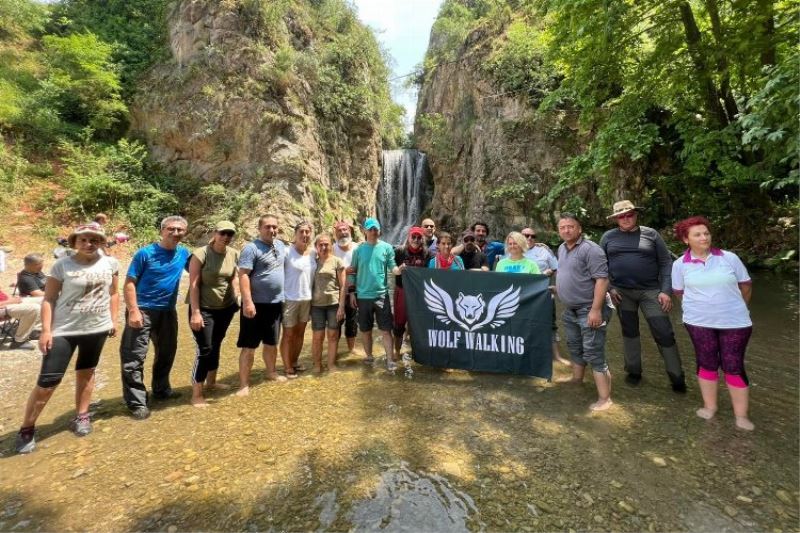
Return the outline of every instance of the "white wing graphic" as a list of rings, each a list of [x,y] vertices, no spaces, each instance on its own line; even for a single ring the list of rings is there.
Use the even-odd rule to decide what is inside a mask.
[[[493,329],[505,323],[505,319],[513,316],[519,306],[520,287],[515,290],[513,285],[506,290],[492,298],[488,305],[486,316],[481,322],[473,325],[468,331],[475,331],[489,323]]]
[[[432,281],[426,281],[424,284],[425,291],[424,292],[425,302],[430,310],[435,314],[436,318],[445,324],[452,322],[469,331],[469,327],[456,317],[453,307],[453,301],[449,294],[439,287]]]

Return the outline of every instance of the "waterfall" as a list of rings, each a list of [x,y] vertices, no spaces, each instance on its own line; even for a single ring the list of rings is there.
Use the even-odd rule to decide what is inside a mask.
[[[382,156],[382,178],[377,190],[377,216],[382,228],[382,240],[394,244],[402,244],[409,228],[415,224],[419,224],[428,173],[427,156],[415,148],[402,150],[384,150]]]

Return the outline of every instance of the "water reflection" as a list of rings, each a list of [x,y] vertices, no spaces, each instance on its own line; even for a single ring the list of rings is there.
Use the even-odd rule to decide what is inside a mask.
[[[364,532],[376,531],[395,532],[417,532],[424,531],[454,533],[483,530],[483,524],[474,518],[478,512],[473,500],[469,495],[454,488],[444,477],[433,474],[419,474],[409,469],[407,463],[403,462],[398,466],[390,469],[383,473],[375,489],[375,497],[355,503],[349,517],[352,524],[351,531]],[[475,519],[474,526],[470,529],[467,524]]]

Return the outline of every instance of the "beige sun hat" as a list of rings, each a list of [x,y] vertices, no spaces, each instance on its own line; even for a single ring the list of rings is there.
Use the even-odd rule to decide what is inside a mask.
[[[631,201],[627,200],[622,200],[613,204],[613,213],[606,218],[610,219],[615,218],[619,216],[634,210],[638,211],[643,209],[634,205]]]

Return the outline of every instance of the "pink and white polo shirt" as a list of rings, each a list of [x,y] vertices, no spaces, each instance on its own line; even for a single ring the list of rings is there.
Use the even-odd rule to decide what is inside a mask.
[[[675,294],[682,295],[683,322],[690,325],[718,329],[732,329],[752,326],[749,310],[741,294],[739,284],[750,284],[751,280],[746,268],[736,254],[731,252],[712,248],[709,257],[704,261],[692,256],[689,249],[684,255],[674,261],[672,268],[672,287]]]

